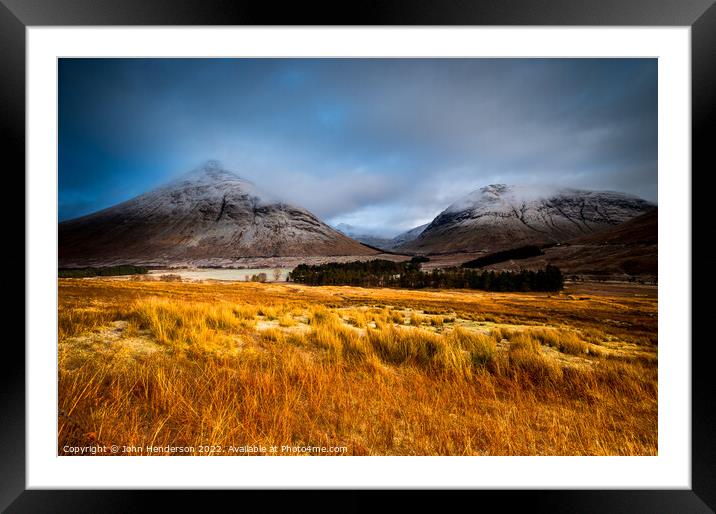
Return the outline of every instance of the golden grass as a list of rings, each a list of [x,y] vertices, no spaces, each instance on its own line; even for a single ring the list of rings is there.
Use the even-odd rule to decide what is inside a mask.
[[[420,313],[421,312],[413,311],[410,315],[409,321],[411,325],[415,326],[419,326],[425,323],[427,318]]]
[[[576,355],[589,353],[589,347],[574,331],[568,330],[561,330],[550,328],[539,328],[527,330],[523,333],[522,337],[530,338],[537,344],[547,345],[555,348],[559,351],[568,354]]]
[[[443,291],[411,291],[247,283],[209,284],[97,279],[60,280],[59,335],[59,449],[75,445],[191,446],[194,454],[205,454],[201,446],[213,446],[212,454],[232,455],[227,448],[245,445],[330,447],[344,446],[351,455],[654,455],[657,451],[656,299],[604,295],[580,302],[566,300],[566,295],[502,294]]]

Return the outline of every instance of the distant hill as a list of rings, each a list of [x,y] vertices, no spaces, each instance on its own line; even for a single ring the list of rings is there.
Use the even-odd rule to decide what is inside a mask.
[[[413,240],[419,236],[429,224],[424,224],[409,230],[398,235],[393,238],[385,238],[362,233],[360,229],[348,224],[340,223],[335,228],[344,234],[356,240],[371,246],[388,251],[392,251],[401,245]]]
[[[365,233],[360,229],[349,224],[341,223],[334,226],[334,228],[343,234],[364,244],[377,248],[384,249],[390,249],[392,239],[373,235]]]
[[[390,249],[395,249],[418,238],[428,226],[430,224],[423,224],[400,234],[394,237],[391,241],[391,245]]]

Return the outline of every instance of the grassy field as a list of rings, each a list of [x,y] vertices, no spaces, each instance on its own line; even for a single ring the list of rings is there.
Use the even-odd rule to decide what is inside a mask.
[[[243,455],[246,447],[264,448],[259,454],[286,455],[324,454],[318,448],[344,447],[342,455],[655,455],[657,451],[657,302],[654,289],[589,284],[569,287],[561,294],[410,290],[247,283],[196,283],[93,278],[59,280],[59,390],[58,453],[70,454],[85,446],[134,446],[134,454],[175,454]]]

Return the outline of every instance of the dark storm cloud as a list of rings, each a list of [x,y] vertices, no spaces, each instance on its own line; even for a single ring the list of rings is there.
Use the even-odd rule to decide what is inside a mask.
[[[485,184],[503,182],[545,187],[556,185],[632,192],[655,202],[657,187],[657,61],[652,59],[305,59],[166,59],[63,59],[60,63],[60,218],[64,219],[103,208],[148,189],[213,157],[270,193],[303,206],[330,222],[345,222],[387,235],[427,221],[457,198]]]

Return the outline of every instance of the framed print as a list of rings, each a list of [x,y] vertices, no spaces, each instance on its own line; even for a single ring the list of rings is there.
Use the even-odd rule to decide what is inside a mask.
[[[277,489],[348,489],[355,508],[382,489],[444,489],[527,502],[549,511],[709,511],[715,505],[708,346],[692,335],[692,250],[692,205],[692,170],[710,158],[706,129],[712,124],[716,9],[708,1],[566,5],[556,2],[515,2],[498,10],[481,4],[409,7],[380,4],[348,20],[328,12],[315,19],[309,8],[272,14],[249,4],[180,3],[168,12],[161,3],[114,6],[71,1],[26,3],[4,0],[2,14],[3,117],[14,168],[25,170],[25,344],[4,376],[3,505],[9,512],[125,510],[151,488],[163,497],[177,489],[219,489],[205,494],[230,495],[232,490]]]

